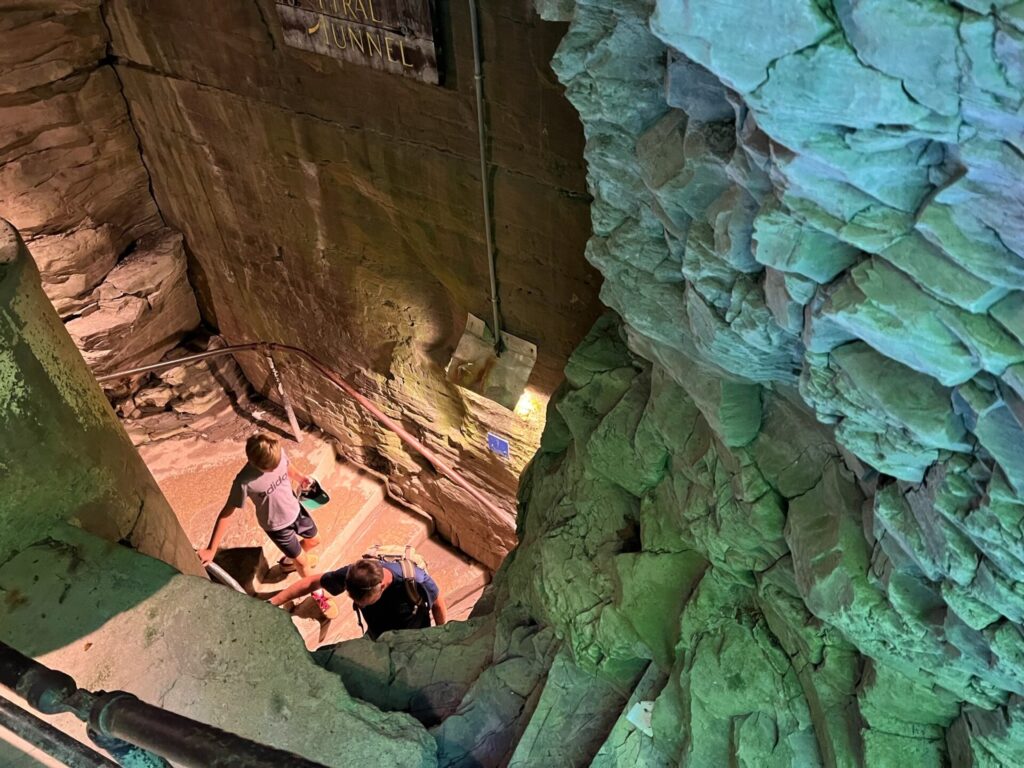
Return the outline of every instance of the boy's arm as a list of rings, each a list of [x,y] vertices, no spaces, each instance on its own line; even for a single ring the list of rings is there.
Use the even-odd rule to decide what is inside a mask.
[[[306,595],[316,590],[321,588],[321,574],[312,574],[289,586],[273,597],[269,601],[272,605],[279,606],[289,601]]]
[[[309,477],[298,470],[290,463],[288,464],[287,471],[294,490],[299,491],[306,489],[311,481]]]
[[[220,546],[222,540],[229,527],[229,519],[238,508],[229,503],[221,511],[215,523],[207,548],[198,550],[198,555],[201,561],[204,566],[213,560]]]
[[[417,568],[416,572],[418,577],[422,573],[422,580],[421,585],[428,598],[431,602],[431,613],[433,617],[435,625],[439,626],[445,624],[447,620],[447,608],[440,590],[437,584],[432,577],[428,573]]]
[[[438,596],[431,606],[431,612],[436,626],[440,626],[445,624],[447,620],[447,608],[442,596],[438,594]]]

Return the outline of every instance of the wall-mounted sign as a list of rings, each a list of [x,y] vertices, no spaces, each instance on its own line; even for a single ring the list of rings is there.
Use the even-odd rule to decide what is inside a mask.
[[[488,432],[487,437],[487,444],[489,449],[494,453],[504,459],[508,459],[510,454],[510,444],[508,440],[494,433]]]
[[[435,43],[435,0],[275,0],[286,44],[293,47],[340,59],[344,61],[414,78],[427,83],[440,84],[440,74]]]

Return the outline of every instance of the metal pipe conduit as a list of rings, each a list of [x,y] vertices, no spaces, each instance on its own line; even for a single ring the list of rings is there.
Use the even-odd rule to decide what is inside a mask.
[[[484,111],[483,74],[477,3],[476,0],[468,0],[474,60],[474,74],[480,169],[481,177],[481,190],[485,237],[489,271],[490,300],[492,308],[492,316],[495,354],[500,357],[502,346],[500,310],[496,274],[496,258],[492,224],[489,175],[487,165],[486,132],[486,119]]]
[[[96,377],[98,382],[108,381],[149,372],[167,369],[222,355],[247,351],[268,352],[277,351],[295,355],[303,359],[325,378],[341,390],[383,425],[396,434],[408,446],[425,458],[439,472],[468,494],[485,509],[500,518],[506,514],[437,455],[393,419],[385,414],[378,406],[359,392],[341,376],[305,350],[293,346],[271,342],[252,342],[238,345],[231,345],[175,359],[133,368]]]
[[[93,693],[78,688],[74,680],[64,673],[49,668],[22,654],[7,644],[0,642],[0,683],[24,699],[33,707],[46,714],[71,713],[89,725],[91,730],[100,737],[129,743],[187,768],[327,768],[323,765],[286,751],[273,748],[143,702],[133,695],[123,691]],[[81,765],[107,765],[94,762]]]

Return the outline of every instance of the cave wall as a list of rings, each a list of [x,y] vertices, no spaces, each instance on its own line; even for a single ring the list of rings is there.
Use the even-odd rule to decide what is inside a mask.
[[[494,520],[316,377],[286,361],[283,374],[297,408],[339,438],[346,454],[388,475],[398,493],[433,515],[442,534],[483,562],[496,566],[514,542],[514,501],[518,475],[538,444],[541,419],[523,419],[449,385],[442,374],[468,311],[489,319],[487,264],[484,252],[469,23],[464,4],[444,4],[446,85],[434,87],[286,47],[271,0],[234,0],[198,10],[187,0],[111,0],[103,5],[116,63],[150,170],[157,202],[166,221],[183,232],[190,251],[202,310],[230,342],[266,339],[301,346],[345,374],[493,499],[506,513]],[[541,344],[529,388],[543,401],[560,380],[565,359],[597,315],[597,273],[579,257],[590,231],[579,122],[550,69],[549,60],[564,29],[540,21],[526,3],[481,8],[499,282],[506,331]],[[486,452],[488,429],[512,437],[512,456],[507,463]],[[251,380],[262,386],[268,377],[260,359],[239,359]]]
[[[594,232],[586,255],[605,277],[601,297],[619,315],[604,318],[570,360],[565,387],[552,401],[540,451],[522,479],[519,546],[498,580],[509,601],[522,603],[570,645],[574,665],[622,681],[643,661],[657,669],[651,738],[627,725],[564,764],[632,765],[642,745],[650,765],[1020,766],[1024,684],[1021,596],[1024,506],[1021,314],[1024,23],[1017,3],[886,0],[742,3],[710,1],[537,2],[543,16],[572,22],[553,63],[584,123]],[[576,713],[570,705],[544,715],[548,730],[565,734]]]
[[[16,0],[5,4],[0,31],[0,214],[19,229],[40,269],[44,288],[94,372],[102,373],[158,360],[201,320],[187,275],[182,236],[165,226],[149,188],[149,178],[127,110],[119,79],[107,60],[109,33],[102,17],[100,0]]]

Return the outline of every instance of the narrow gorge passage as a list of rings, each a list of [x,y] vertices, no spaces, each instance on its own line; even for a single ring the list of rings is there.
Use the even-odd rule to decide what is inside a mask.
[[[13,0],[0,10],[0,249],[0,642],[71,675],[84,690],[125,690],[159,707],[324,766],[562,767],[1015,768],[1024,762],[1024,4],[1011,0],[228,0],[199,8],[190,0]],[[208,581],[199,560],[255,432],[276,436],[301,475],[315,475],[332,498],[314,513],[324,569],[351,563],[375,544],[414,545],[446,598],[447,624],[364,636],[344,593],[335,620],[316,596],[279,609],[265,599],[310,577],[282,573],[277,550],[248,507],[235,517],[216,559],[248,594]],[[260,348],[106,380],[112,373],[261,341],[305,351],[301,361]],[[32,742],[0,741],[0,766],[48,764]],[[83,726],[68,709],[44,718],[95,750]],[[392,573],[338,592],[382,596],[405,572]]]

